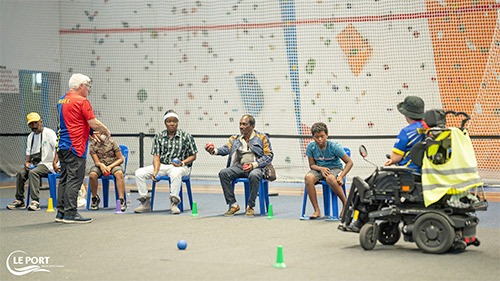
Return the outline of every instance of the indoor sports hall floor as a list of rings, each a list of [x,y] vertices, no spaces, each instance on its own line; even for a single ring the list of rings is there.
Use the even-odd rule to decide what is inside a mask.
[[[155,202],[155,213],[134,214],[132,209],[138,206],[137,193],[131,193],[132,203],[124,214],[115,214],[115,202],[110,202],[110,208],[94,211],[81,210],[82,215],[94,218],[91,224],[69,225],[54,222],[55,213],[46,213],[48,190],[41,191],[42,210],[38,212],[23,210],[10,211],[4,207],[14,199],[15,190],[13,178],[2,176],[0,180],[0,280],[358,280],[497,280],[500,273],[500,188],[487,188],[487,195],[490,203],[488,211],[477,213],[481,220],[476,233],[482,244],[478,247],[470,246],[463,252],[438,255],[426,254],[420,251],[415,244],[400,240],[395,246],[385,246],[378,244],[372,251],[365,251],[360,247],[358,234],[337,231],[338,222],[324,219],[314,220],[300,220],[303,185],[298,183],[288,184],[275,182],[270,184],[270,202],[273,206],[274,218],[261,217],[247,218],[242,211],[233,217],[223,217],[226,207],[218,182],[193,181],[193,200],[197,202],[199,216],[193,217],[190,210],[175,216],[170,214],[168,201],[167,184],[161,184]],[[29,273],[23,276],[15,276],[6,266],[14,267],[21,262],[12,258],[21,254],[46,262],[39,266],[47,271]],[[279,269],[273,267],[277,257],[277,249],[281,244],[287,268]],[[182,239],[187,241],[187,249],[183,251],[177,249],[177,242]],[[238,186],[237,199],[243,201],[242,187]],[[127,181],[127,189],[135,189],[133,181]],[[312,210],[308,205],[307,215]]]

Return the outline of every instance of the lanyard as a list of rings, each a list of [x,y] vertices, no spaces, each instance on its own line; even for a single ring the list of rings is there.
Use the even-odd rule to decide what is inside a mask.
[[[40,158],[42,158],[42,146],[43,132],[43,128],[42,131],[40,134]],[[32,139],[30,151],[30,155],[32,155],[32,151],[34,142],[35,132],[32,137]]]

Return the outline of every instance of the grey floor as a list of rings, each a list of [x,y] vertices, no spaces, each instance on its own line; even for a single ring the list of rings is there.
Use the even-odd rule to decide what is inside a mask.
[[[351,233],[337,231],[338,222],[325,220],[300,220],[302,194],[300,185],[271,185],[271,193],[277,195],[270,198],[275,215],[273,219],[263,217],[246,218],[242,211],[234,217],[222,217],[227,208],[218,187],[211,183],[193,182],[193,196],[198,205],[199,216],[193,217],[189,209],[180,215],[171,215],[167,201],[168,195],[164,186],[157,195],[155,212],[146,214],[134,214],[132,210],[137,206],[136,193],[131,193],[132,200],[131,207],[123,214],[115,214],[114,202],[110,202],[110,208],[97,211],[81,211],[82,215],[92,217],[94,222],[82,225],[67,225],[54,222],[54,213],[46,213],[48,191],[42,191],[43,211],[33,212],[25,210],[9,211],[4,207],[14,199],[14,188],[5,183],[0,188],[0,280],[253,280],[498,280],[500,253],[500,203],[490,203],[489,211],[477,213],[481,220],[477,232],[482,244],[478,247],[470,246],[465,252],[436,255],[422,253],[414,243],[408,243],[401,240],[394,246],[377,245],[374,250],[366,251],[359,246],[359,235]],[[47,262],[40,267],[46,272],[34,272],[21,276],[15,276],[7,267],[16,272],[28,264],[19,262],[20,257]],[[274,269],[278,245],[282,245],[285,269]],[[177,249],[177,242],[182,239],[187,240],[188,248],[182,251]],[[244,200],[241,192],[237,199]]]

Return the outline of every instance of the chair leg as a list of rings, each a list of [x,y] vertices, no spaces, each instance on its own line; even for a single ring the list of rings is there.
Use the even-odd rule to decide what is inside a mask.
[[[150,203],[151,207],[151,211],[153,211],[154,206],[155,192],[156,186],[156,182],[154,181],[152,181],[151,197],[151,201]]]
[[[26,203],[26,207],[30,206],[29,205],[30,196],[31,192],[31,187],[29,183],[28,185],[27,189],[28,188],[27,192]]]
[[[182,187],[182,183],[181,181],[181,185],[179,193],[180,201],[178,205],[179,210],[182,212],[183,212],[183,200]]]
[[[307,202],[307,188],[304,188],[304,193],[302,207],[301,217],[305,217],[306,208]]]
[[[186,180],[188,181],[185,181],[187,191],[189,200],[190,207],[191,211],[193,207],[193,201],[192,196],[191,185],[190,180]]]
[[[325,209],[324,212],[325,216],[328,217],[330,216],[330,211],[331,207],[330,202],[330,196],[331,191],[329,186],[326,182],[322,181],[323,192],[324,208]]]
[[[52,198],[54,205],[57,201],[57,197],[56,186],[57,177],[56,174],[52,173],[48,175],[49,186],[50,192],[50,197]]]
[[[260,211],[260,215],[265,215],[266,213],[265,200],[265,193],[266,195],[264,184],[261,182],[259,189],[259,195]]]
[[[269,181],[265,180],[267,181],[264,181],[264,185],[265,197],[264,196],[265,201],[266,213],[268,212],[268,207],[270,203],[269,200]]]
[[[91,194],[90,181],[90,177],[88,181],[87,196],[87,200],[86,209],[88,210],[90,209],[91,199]]]
[[[104,208],[108,208],[109,204],[109,178],[104,178],[100,179],[102,180],[103,198],[103,204]]]
[[[244,182],[245,196],[245,211],[247,206],[248,206],[248,202],[250,194],[250,182],[248,181],[249,182]],[[259,189],[260,191],[260,188]]]

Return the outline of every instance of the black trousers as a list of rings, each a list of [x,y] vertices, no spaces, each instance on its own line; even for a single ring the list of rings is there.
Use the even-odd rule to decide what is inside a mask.
[[[76,214],[77,210],[77,203],[78,193],[84,180],[86,159],[77,156],[68,150],[60,150],[58,153],[59,159],[61,166],[61,173],[58,190],[57,203],[57,209],[62,212],[68,215]]]

